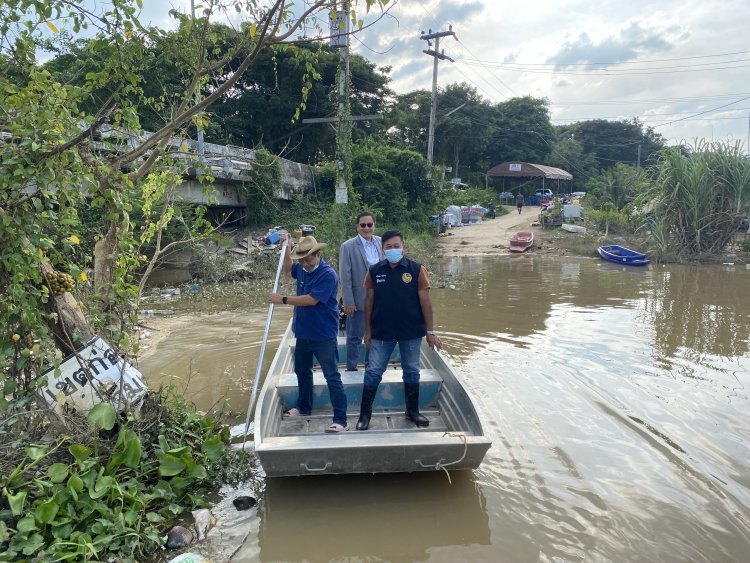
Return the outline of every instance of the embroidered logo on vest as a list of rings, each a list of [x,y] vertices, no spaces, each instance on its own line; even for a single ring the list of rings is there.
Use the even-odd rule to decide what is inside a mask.
[[[410,283],[412,280],[412,274],[407,272],[407,273],[402,274],[402,281],[405,283]]]

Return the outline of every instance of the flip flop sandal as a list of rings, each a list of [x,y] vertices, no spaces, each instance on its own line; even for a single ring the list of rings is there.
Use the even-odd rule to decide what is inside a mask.
[[[337,433],[344,432],[348,431],[348,428],[337,423],[333,423],[324,431],[327,433]]]
[[[284,416],[297,417],[302,416],[302,414],[300,410],[295,407],[284,412]]]

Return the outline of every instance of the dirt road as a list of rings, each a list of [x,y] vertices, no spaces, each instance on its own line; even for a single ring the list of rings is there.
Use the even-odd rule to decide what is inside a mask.
[[[510,239],[515,232],[522,230],[534,231],[536,241],[543,236],[540,228],[531,226],[539,219],[539,206],[524,206],[520,215],[519,215],[515,206],[503,206],[510,212],[494,219],[486,219],[477,224],[450,229],[438,238],[438,250],[446,256],[455,255],[480,255],[509,253],[508,248]]]

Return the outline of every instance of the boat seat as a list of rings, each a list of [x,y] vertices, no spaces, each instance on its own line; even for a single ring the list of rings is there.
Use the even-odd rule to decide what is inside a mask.
[[[388,368],[384,373],[373,406],[375,410],[393,409],[402,411],[405,405],[402,375],[402,369],[398,368]],[[420,408],[436,407],[442,382],[442,378],[435,369],[420,369],[420,389],[419,404]],[[364,370],[360,369],[356,372],[340,372],[348,404],[348,412],[358,411],[361,401],[364,376]],[[277,389],[284,411],[296,404],[298,396],[297,378],[295,374],[281,374],[277,385]],[[313,371],[313,410],[331,410],[332,408],[325,378],[323,374],[318,368]]]
[[[338,337],[337,340],[338,354],[341,359],[346,358],[346,337]],[[400,362],[400,351],[398,346],[396,346],[393,351],[389,362]],[[364,365],[366,349],[364,346],[360,346],[359,351],[359,363]],[[296,340],[292,340],[290,346],[292,355],[293,357]],[[317,358],[313,357],[313,365],[318,366],[319,364]]]

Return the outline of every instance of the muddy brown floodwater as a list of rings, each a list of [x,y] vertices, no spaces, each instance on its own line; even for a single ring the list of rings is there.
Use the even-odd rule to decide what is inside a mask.
[[[492,446],[479,470],[446,478],[445,474],[365,475],[270,479],[258,491],[224,492],[226,499],[215,510],[223,523],[210,533],[208,545],[197,548],[216,561],[243,561],[544,562],[561,561],[745,562],[750,552],[750,350],[750,270],[728,266],[653,266],[629,269],[592,258],[559,258],[547,255],[449,255],[436,271],[446,286],[432,290],[436,324],[448,356],[475,399]],[[197,313],[167,321],[172,325],[142,359],[139,366],[153,386],[172,379],[184,386],[185,394],[205,410],[226,400],[244,417],[265,321],[266,308],[233,306],[212,314]],[[277,309],[268,350],[267,364],[289,319],[289,309]],[[249,493],[261,497],[258,507],[242,514],[231,510],[231,495]]]

